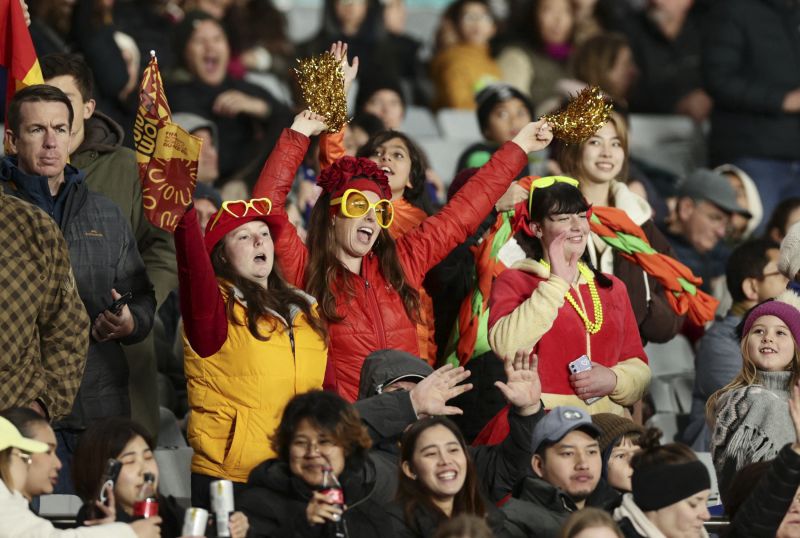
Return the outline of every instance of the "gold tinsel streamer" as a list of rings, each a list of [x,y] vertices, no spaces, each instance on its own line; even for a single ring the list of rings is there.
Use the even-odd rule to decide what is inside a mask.
[[[547,115],[543,118],[551,125],[555,137],[569,144],[580,144],[591,136],[606,123],[613,108],[611,102],[605,99],[599,87],[591,86],[584,89],[577,95],[572,98],[564,109],[554,114]]]
[[[341,66],[332,53],[326,52],[320,55],[304,59],[297,59],[298,67],[294,69],[305,101],[309,110],[325,117],[329,132],[338,132],[348,121],[346,96],[344,90],[344,74]]]

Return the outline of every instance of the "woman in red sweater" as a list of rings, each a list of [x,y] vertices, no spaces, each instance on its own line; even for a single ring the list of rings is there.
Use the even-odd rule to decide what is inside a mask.
[[[419,298],[417,292],[427,271],[474,232],[526,163],[528,153],[542,149],[552,141],[552,132],[545,120],[529,124],[511,141],[502,146],[493,157],[441,211],[395,241],[388,232],[392,210],[390,189],[386,174],[372,161],[362,158],[342,157],[321,173],[318,184],[324,190],[312,212],[308,233],[308,248],[289,230],[278,236],[275,246],[282,272],[290,282],[314,295],[319,302],[321,316],[328,322],[329,352],[325,386],[353,402],[357,397],[361,363],[370,352],[386,348],[403,350],[419,355],[415,325],[418,320]],[[296,172],[309,145],[309,138],[293,128],[285,130],[265,165],[254,191],[256,197],[269,197],[273,202],[273,214],[282,209]],[[311,114],[306,112],[298,116],[297,122]]]
[[[650,372],[625,285],[614,276],[602,274],[593,269],[585,253],[590,232],[588,218],[590,207],[578,189],[578,182],[571,178],[557,176],[538,179],[532,182],[527,214],[518,219],[519,227],[533,238],[528,258],[501,274],[493,285],[489,303],[489,342],[497,356],[510,356],[522,349],[537,353],[545,407],[549,409],[562,405],[587,406],[590,413],[610,412],[623,415],[624,408],[639,400],[649,384]],[[584,355],[591,361],[591,370],[571,374],[569,364]]]

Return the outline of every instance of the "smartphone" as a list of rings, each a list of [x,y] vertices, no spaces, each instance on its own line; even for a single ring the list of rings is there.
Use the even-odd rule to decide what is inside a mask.
[[[567,365],[571,374],[576,374],[581,372],[588,371],[592,369],[592,364],[590,360],[587,355],[582,355],[582,356],[574,360]],[[600,399],[600,397],[594,397],[584,400],[587,405],[590,405]]]
[[[124,305],[129,304],[132,299],[132,292],[128,291],[106,308],[106,310],[110,311],[116,315],[120,314]]]
[[[120,461],[113,458],[109,458],[106,463],[106,467],[104,473],[101,486],[98,495],[98,500],[107,505],[108,500],[107,493],[108,489],[113,489],[113,488],[118,477],[122,465]]]

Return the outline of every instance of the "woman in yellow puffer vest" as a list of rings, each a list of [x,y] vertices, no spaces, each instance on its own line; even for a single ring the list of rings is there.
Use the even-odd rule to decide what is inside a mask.
[[[275,456],[268,440],[278,425],[285,404],[296,394],[321,388],[327,360],[326,332],[317,314],[315,299],[286,283],[278,273],[271,233],[276,234],[288,222],[285,216],[270,215],[271,202],[265,199],[228,202],[210,219],[203,238],[195,209],[191,207],[180,221],[175,233],[180,290],[180,305],[184,323],[184,361],[190,408],[188,435],[194,454],[192,461],[192,506],[208,508],[209,504],[209,485],[214,479],[233,480],[235,490],[244,486],[252,469],[261,462]]]

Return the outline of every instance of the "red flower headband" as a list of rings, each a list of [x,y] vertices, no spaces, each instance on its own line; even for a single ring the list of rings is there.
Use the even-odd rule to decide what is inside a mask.
[[[345,156],[339,159],[321,172],[317,179],[317,185],[333,197],[342,194],[351,180],[359,178],[367,178],[376,184],[376,193],[383,198],[390,199],[391,195],[388,179],[384,171],[379,168],[377,164],[368,159]]]

